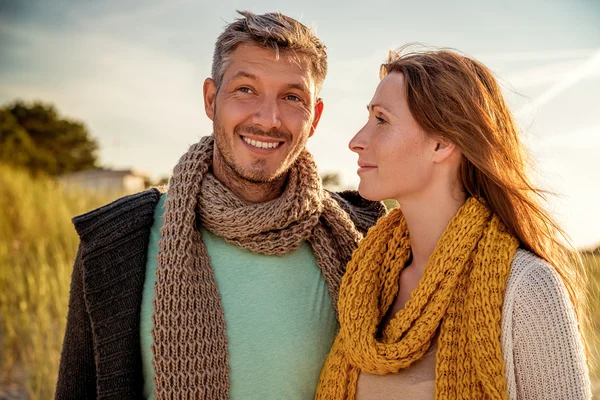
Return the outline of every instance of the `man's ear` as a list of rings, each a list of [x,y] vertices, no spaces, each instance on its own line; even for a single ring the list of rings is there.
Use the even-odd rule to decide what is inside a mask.
[[[440,163],[446,160],[457,151],[456,145],[448,139],[438,136],[431,140],[433,141],[432,145],[434,146],[432,162]]]
[[[205,110],[206,114],[209,119],[214,120],[215,112],[215,105],[217,90],[216,85],[213,79],[207,78],[204,82],[203,89],[203,93]]]
[[[324,104],[321,98],[318,98],[314,107],[314,117],[309,136],[310,138],[314,133],[320,120],[323,111],[324,105]]]

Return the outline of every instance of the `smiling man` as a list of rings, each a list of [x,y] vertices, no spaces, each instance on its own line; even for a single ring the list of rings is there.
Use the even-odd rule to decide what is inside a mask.
[[[72,278],[70,303],[56,394],[57,399],[313,399],[321,368],[337,329],[335,306],[342,274],[360,238],[384,211],[383,205],[366,201],[353,192],[333,193],[323,190],[317,169],[304,145],[314,133],[324,107],[318,95],[327,71],[325,46],[301,23],[278,13],[258,15],[242,11],[242,17],[227,26],[216,42],[211,78],[204,83],[205,112],[213,122],[213,133],[190,147],[175,168],[166,194],[153,189],[125,198],[73,219],[81,240]]]
[[[216,148],[213,159],[213,172],[216,178],[239,196],[253,202],[264,202],[279,196],[286,178],[286,173],[305,147],[308,138],[313,135],[323,110],[323,102],[317,95],[326,71],[324,47],[313,37],[293,38],[297,41],[306,40],[305,47],[314,46],[316,60],[311,59],[311,55],[279,48],[260,47],[242,42],[227,58],[216,61],[213,71],[214,79],[206,79],[204,86],[205,107],[207,116],[213,121]]]

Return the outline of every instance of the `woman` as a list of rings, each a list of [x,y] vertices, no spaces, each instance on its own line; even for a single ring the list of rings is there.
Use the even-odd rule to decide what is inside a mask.
[[[381,69],[381,81],[369,106],[369,120],[350,142],[350,149],[359,155],[360,195],[371,200],[396,199],[400,205],[371,229],[354,254],[342,282],[339,301],[340,330],[321,374],[316,399],[588,399],[591,395],[580,319],[584,302],[581,266],[557,237],[560,230],[540,204],[543,193],[535,189],[527,176],[524,150],[513,119],[492,73],[481,63],[447,50],[405,54],[393,53]]]

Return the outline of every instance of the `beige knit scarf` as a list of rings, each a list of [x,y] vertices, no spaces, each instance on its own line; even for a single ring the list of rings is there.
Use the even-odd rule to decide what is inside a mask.
[[[307,151],[303,151],[290,170],[284,193],[277,199],[264,203],[249,203],[239,199],[210,173],[214,142],[213,137],[205,137],[189,149],[176,166],[170,183],[159,244],[158,267],[156,275],[152,336],[155,395],[157,399],[228,399],[230,387],[226,327],[219,293],[208,255],[199,230],[200,225],[234,245],[265,255],[281,255],[294,251],[305,239],[310,244],[333,299],[333,304],[337,304],[340,281],[346,264],[362,236],[348,215],[328,193],[323,190],[313,159]]]

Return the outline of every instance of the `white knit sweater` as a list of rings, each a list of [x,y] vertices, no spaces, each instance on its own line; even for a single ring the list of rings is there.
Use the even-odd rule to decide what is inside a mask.
[[[580,339],[574,310],[563,282],[555,270],[540,258],[524,250],[519,250],[514,258],[505,293],[502,314],[502,348],[510,400],[543,399],[586,400],[591,398],[591,388],[584,350]]]

